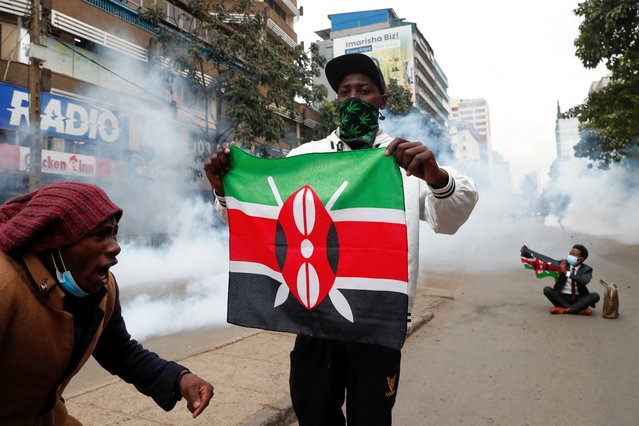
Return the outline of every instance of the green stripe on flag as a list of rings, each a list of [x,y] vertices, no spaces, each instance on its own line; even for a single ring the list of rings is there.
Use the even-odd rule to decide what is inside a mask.
[[[546,270],[547,271],[538,272],[531,266],[527,264],[524,264],[524,268],[532,270],[534,271],[537,278],[542,279],[540,278],[550,277],[554,279],[556,281],[558,278],[558,273],[554,271],[550,271]]]
[[[336,153],[315,153],[284,158],[268,159],[255,157],[231,145],[231,168],[223,179],[225,195],[235,198],[239,201],[267,205],[278,206],[274,188],[283,202],[303,185],[309,185],[317,194],[325,206],[346,180],[348,184],[333,204],[331,210],[354,208],[383,208],[404,210],[404,202],[402,188],[402,179],[399,168],[393,156],[384,156],[384,148],[351,151]],[[360,174],[365,170],[365,176]]]

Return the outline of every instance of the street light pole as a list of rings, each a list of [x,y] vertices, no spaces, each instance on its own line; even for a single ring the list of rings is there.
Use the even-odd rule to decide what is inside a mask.
[[[34,56],[32,47],[30,54],[30,61],[28,75],[29,105],[30,139],[30,159],[28,167],[29,191],[33,191],[41,187],[41,176],[42,140],[40,125],[41,69],[42,61]],[[31,19],[29,27],[29,31],[31,42],[31,47],[35,44],[41,44],[41,5],[40,0],[31,0]]]

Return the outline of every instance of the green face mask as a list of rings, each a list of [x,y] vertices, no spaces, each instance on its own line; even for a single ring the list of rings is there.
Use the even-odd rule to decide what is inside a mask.
[[[344,100],[338,104],[338,110],[341,122],[339,129],[339,135],[341,140],[346,143],[353,149],[370,148],[372,146],[379,127],[378,121],[379,117],[379,110],[372,105],[358,98],[352,97]]]

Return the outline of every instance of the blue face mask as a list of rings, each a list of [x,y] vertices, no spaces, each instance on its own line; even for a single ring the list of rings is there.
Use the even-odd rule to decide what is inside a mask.
[[[576,257],[572,255],[568,255],[566,261],[573,267],[578,265],[579,261],[580,260]]]
[[[59,248],[58,251],[62,265],[65,270],[66,271],[62,272],[58,268],[54,258],[53,254],[51,254],[56,271],[56,277],[62,288],[69,293],[79,298],[84,297],[90,295],[80,288],[75,281],[70,271],[66,270]]]

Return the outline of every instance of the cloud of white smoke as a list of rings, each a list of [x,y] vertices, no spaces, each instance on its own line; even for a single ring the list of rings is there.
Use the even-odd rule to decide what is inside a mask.
[[[584,233],[611,238],[625,244],[639,244],[639,220],[637,220],[637,211],[639,211],[639,186],[637,182],[638,172],[614,164],[607,170],[603,170],[596,167],[589,167],[590,162],[579,157],[561,161],[556,173],[545,192],[550,195],[563,195],[568,202],[565,209],[558,208],[554,210],[558,223],[569,231]]]
[[[112,269],[121,288],[123,312],[130,333],[138,339],[202,327],[226,325],[226,300],[228,281],[228,237],[226,228],[215,226],[214,214],[211,201],[176,195],[172,202],[180,206],[169,215],[154,220],[164,220],[169,239],[166,244],[158,248],[133,244],[123,244],[118,265]]]
[[[638,173],[614,165],[607,171],[588,167],[588,161],[576,158],[564,161],[544,192],[544,200],[552,212],[554,207],[559,214],[546,217],[541,215],[540,196],[537,192],[512,192],[510,182],[491,181],[488,166],[475,163],[463,163],[447,157],[438,157],[439,165],[448,165],[474,180],[479,193],[479,201],[467,222],[453,235],[436,234],[423,221],[420,233],[420,259],[422,268],[449,271],[487,271],[504,268],[520,268],[519,249],[524,244],[541,252],[558,256],[565,255],[573,244],[578,242],[589,246],[588,235],[609,238],[625,244],[639,244],[639,222],[636,218],[636,213],[639,209]],[[428,146],[438,142],[432,138],[433,130],[425,128],[420,116],[412,115],[398,120],[392,117],[381,123],[387,133],[423,143]],[[572,239],[573,234],[579,234],[579,242]]]

